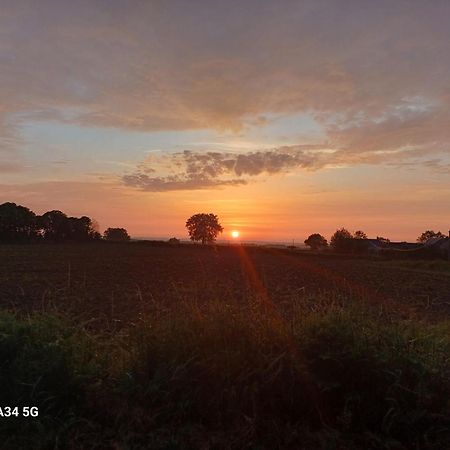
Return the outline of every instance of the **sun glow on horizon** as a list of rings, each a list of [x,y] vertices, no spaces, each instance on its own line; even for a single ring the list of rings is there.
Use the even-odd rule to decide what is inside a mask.
[[[231,236],[234,240],[235,239],[239,238],[240,234],[240,232],[236,230],[234,230],[231,232]]]

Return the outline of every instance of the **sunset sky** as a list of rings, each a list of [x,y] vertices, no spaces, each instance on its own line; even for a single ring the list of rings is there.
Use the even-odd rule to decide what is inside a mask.
[[[133,237],[186,237],[185,220],[196,212],[213,212],[220,217],[227,238],[233,229],[240,230],[242,240],[302,240],[315,231],[329,237],[336,228],[363,229],[371,238],[380,235],[396,240],[414,240],[425,228],[448,232],[450,217],[450,1],[338,1],[226,0],[135,1],[129,0],[0,0],[0,202],[11,201],[28,206],[38,213],[57,208],[71,215],[87,215],[98,220],[101,230],[110,226],[126,227]]]

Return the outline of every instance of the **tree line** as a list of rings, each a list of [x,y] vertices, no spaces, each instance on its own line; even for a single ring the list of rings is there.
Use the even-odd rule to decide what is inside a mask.
[[[99,240],[118,241],[127,241],[131,238],[125,228],[107,228],[104,233],[100,234],[96,221],[87,216],[75,217],[70,217],[58,210],[49,211],[41,215],[37,215],[27,207],[10,202],[0,204],[0,242],[25,242],[42,240],[55,242],[68,241],[82,242]],[[312,234],[303,242],[313,250],[320,250],[326,248],[330,245],[335,251],[347,251],[357,248],[355,241],[367,239],[365,231],[359,230],[352,234],[345,227],[335,231],[328,244],[327,238],[318,233]],[[199,241],[203,244],[213,243],[219,234],[223,232],[223,228],[220,224],[217,215],[210,213],[201,213],[191,216],[185,223],[191,240],[195,242]],[[418,243],[423,243],[432,238],[442,238],[446,236],[439,231],[427,230],[417,238]],[[377,235],[377,240],[382,244],[389,244],[389,239]],[[168,243],[179,243],[179,239],[171,238]]]
[[[318,233],[312,234],[303,242],[313,250],[320,250],[328,247],[328,245],[336,251],[348,251],[356,248],[355,241],[368,238],[364,231],[359,230],[352,234],[352,233],[345,228],[342,228],[337,230],[332,236],[329,245],[326,238]],[[424,243],[433,238],[445,238],[446,236],[440,231],[436,232],[432,230],[425,230],[417,239],[417,243]],[[382,245],[386,245],[390,243],[390,240],[384,237],[378,236],[375,239]]]
[[[100,234],[96,221],[87,216],[75,217],[69,217],[64,212],[57,210],[49,211],[41,215],[37,215],[27,207],[10,202],[7,202],[0,205],[0,242],[26,242],[41,241],[62,242],[67,241],[82,242],[99,240],[103,239],[108,240],[120,241],[129,240],[130,238],[127,232],[124,228],[108,228],[103,234]]]

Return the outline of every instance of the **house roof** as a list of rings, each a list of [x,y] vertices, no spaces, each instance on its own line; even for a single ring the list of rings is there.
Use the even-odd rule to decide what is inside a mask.
[[[427,240],[424,244],[425,247],[429,247],[437,245],[439,245],[439,246],[445,242],[448,238],[449,237],[435,236],[437,237],[433,237]]]

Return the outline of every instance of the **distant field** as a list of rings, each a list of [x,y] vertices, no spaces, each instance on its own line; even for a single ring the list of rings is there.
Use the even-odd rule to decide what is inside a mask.
[[[163,247],[135,243],[129,244],[49,245],[0,246],[0,305],[22,309],[37,309],[50,305],[60,309],[73,308],[101,316],[122,320],[133,320],[137,313],[144,312],[156,302],[167,306],[185,299],[200,301],[232,299],[239,302],[257,289],[264,289],[270,301],[281,308],[295,299],[328,292],[363,296],[371,300],[395,309],[405,315],[416,314],[427,319],[440,318],[450,315],[450,264],[444,261],[378,261],[340,256],[318,256],[275,249],[218,246],[214,248],[189,245]]]
[[[387,261],[255,247],[231,246],[206,247],[190,245],[166,246],[137,243],[116,244],[99,243],[86,245],[0,245],[0,405],[37,406],[39,418],[0,418],[1,448],[66,449],[324,449],[448,449],[450,440],[450,275],[446,261]]]

